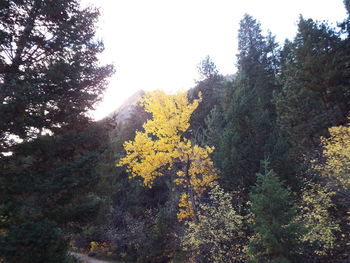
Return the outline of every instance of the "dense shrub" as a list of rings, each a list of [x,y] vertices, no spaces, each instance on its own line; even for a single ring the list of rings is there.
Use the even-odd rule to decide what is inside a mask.
[[[44,220],[40,222],[26,222],[17,226],[13,226],[6,234],[0,237],[0,252],[6,260],[5,262],[10,263],[44,263],[48,262],[55,263],[59,263],[68,262],[66,246],[61,230],[52,222],[48,220]]]

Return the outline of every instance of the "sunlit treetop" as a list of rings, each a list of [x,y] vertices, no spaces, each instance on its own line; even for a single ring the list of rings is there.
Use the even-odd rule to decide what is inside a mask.
[[[152,120],[147,121],[143,127],[147,132],[160,138],[165,137],[171,138],[171,137],[180,135],[184,132],[189,128],[189,121],[191,116],[194,111],[198,106],[201,98],[193,101],[193,103],[189,103],[187,96],[185,92],[178,92],[177,94],[171,95],[165,94],[165,92],[159,90],[151,93],[150,92],[148,96],[141,100],[141,102],[147,112],[151,113],[153,117]]]

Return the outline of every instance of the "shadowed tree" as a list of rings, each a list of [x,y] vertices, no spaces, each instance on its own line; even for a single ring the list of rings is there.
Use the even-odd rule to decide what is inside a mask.
[[[43,131],[49,130],[53,132],[80,119],[86,118],[84,114],[99,100],[106,87],[106,78],[112,74],[114,68],[110,65],[100,66],[97,59],[97,55],[104,50],[102,42],[94,40],[95,24],[99,14],[98,10],[89,8],[81,9],[77,0],[4,0],[0,4],[0,143],[3,152],[19,139],[26,140],[33,138]]]
[[[278,86],[275,78],[276,64],[276,46],[271,35],[267,38],[262,35],[260,24],[251,16],[245,15],[241,21],[238,36],[238,72],[234,82],[229,88],[231,96],[227,98],[228,102],[224,110],[225,112],[226,123],[219,148],[220,161],[220,165],[225,183],[230,186],[235,185],[248,186],[254,183],[255,179],[254,174],[259,171],[260,160],[273,151],[275,136],[274,126],[275,120],[275,109],[271,101],[272,97],[272,93]]]

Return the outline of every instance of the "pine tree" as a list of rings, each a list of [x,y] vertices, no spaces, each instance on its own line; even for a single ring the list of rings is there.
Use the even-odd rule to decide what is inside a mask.
[[[47,218],[56,222],[61,226],[65,226],[70,222],[78,222],[82,224],[96,215],[102,200],[94,193],[94,187],[99,180],[95,167],[107,143],[105,139],[108,134],[108,126],[101,123],[81,124],[59,135],[53,136],[41,136],[34,140],[17,146],[13,155],[1,160],[0,165],[2,172],[1,177],[3,183],[0,187],[1,213],[9,219],[8,225],[17,224],[29,220],[36,220]]]
[[[195,143],[202,145],[207,145],[207,139],[205,135],[205,130],[208,129],[204,120],[215,106],[220,108],[220,102],[222,97],[222,93],[224,89],[224,78],[219,73],[217,69],[215,64],[208,55],[206,58],[202,60],[198,66],[198,71],[202,78],[197,83],[195,87],[189,90],[188,95],[190,100],[198,99],[198,94],[201,93],[202,97],[202,101],[192,115],[190,120],[191,128],[190,132],[188,134]]]
[[[293,42],[286,42],[282,55],[282,65],[281,80],[283,87],[280,92],[276,92],[274,100],[277,110],[277,118],[278,124],[282,131],[288,136],[288,140],[293,148],[293,154],[297,156],[302,152],[313,147],[319,143],[318,138],[326,133],[326,129],[332,125],[344,122],[349,108],[348,102],[349,98],[348,89],[350,72],[347,65],[349,55],[344,46],[347,40],[342,40],[339,34],[335,29],[330,27],[325,23],[317,23],[310,19],[306,20],[301,17],[298,26],[298,32]]]
[[[31,221],[17,225],[13,225],[7,233],[3,235],[0,235],[0,259],[6,259],[2,262],[15,263],[19,262],[24,263],[42,263],[46,262],[59,263],[67,263],[71,262],[67,257],[66,249],[68,248],[63,237],[63,233],[57,228],[56,224],[46,219],[38,222],[31,222]]]
[[[1,1],[0,8],[0,140],[1,152],[10,151],[9,147],[19,141],[34,138],[43,131],[55,132],[65,126],[85,118],[84,113],[92,109],[94,104],[101,98],[102,93],[106,87],[106,78],[110,76],[113,71],[112,65],[100,66],[97,59],[97,55],[104,50],[102,42],[94,40],[95,30],[95,24],[99,15],[98,10],[89,8],[82,10],[77,0],[34,0],[24,1],[8,0]]]
[[[215,64],[212,60],[209,55],[199,63],[198,67],[198,71],[203,79],[210,79],[216,76],[218,76],[218,71]]]
[[[77,0],[31,0],[25,1],[7,0],[0,3],[0,161],[1,176],[0,204],[1,214],[6,217],[1,223],[1,228],[8,232],[11,238],[22,238],[15,233],[22,233],[28,230],[26,226],[31,225],[40,228],[49,224],[41,224],[46,217],[58,227],[67,227],[72,222],[82,223],[96,214],[101,201],[90,188],[99,180],[95,171],[95,165],[103,149],[106,127],[98,123],[90,124],[86,114],[100,98],[106,87],[106,80],[113,72],[112,65],[100,66],[96,55],[103,51],[103,44],[95,39],[95,24],[99,15],[98,10],[89,8],[81,9]],[[46,236],[47,251],[55,250],[55,245],[61,242],[62,235],[54,234]],[[25,257],[28,262],[41,262],[38,255]],[[21,254],[20,245],[15,247],[14,254]],[[65,257],[67,252],[62,248],[59,252]],[[20,244],[22,240],[12,240],[14,244]],[[9,230],[14,224],[19,228]],[[41,250],[42,255],[46,254]]]
[[[268,168],[268,162],[264,160],[263,165],[264,173],[257,173],[257,181],[250,194],[251,204],[251,210],[254,216],[253,230],[255,234],[251,240],[249,248],[249,253],[251,257],[251,262],[299,262],[300,238],[304,231],[301,225],[294,220],[296,215],[296,208],[293,204],[289,191],[284,186],[273,170]]]
[[[239,35],[238,72],[234,82],[230,88],[232,92],[226,107],[224,110],[226,113],[225,119],[227,120],[219,149],[221,160],[220,167],[223,173],[223,178],[228,185],[237,184],[244,186],[248,186],[253,184],[255,180],[254,175],[259,169],[259,161],[272,152],[275,139],[275,134],[274,130],[275,122],[275,111],[272,101],[272,93],[277,87],[277,83],[275,77],[275,64],[277,57],[273,56],[276,51],[276,46],[271,35],[267,38],[262,35],[259,23],[249,15],[245,15],[240,24]]]

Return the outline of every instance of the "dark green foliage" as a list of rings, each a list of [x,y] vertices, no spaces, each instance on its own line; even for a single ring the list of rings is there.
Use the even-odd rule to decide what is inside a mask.
[[[91,222],[99,213],[100,207],[106,202],[96,194],[95,186],[99,181],[96,165],[101,158],[101,154],[109,143],[105,139],[108,135],[109,123],[107,121],[96,123],[76,123],[75,127],[54,136],[41,136],[30,142],[21,144],[16,146],[16,152],[11,156],[1,159],[1,166],[3,183],[0,187],[1,213],[6,218],[1,227],[7,229],[14,225],[32,225],[31,221],[35,222],[48,218],[61,228],[66,236],[70,233],[81,230],[83,226]],[[41,249],[32,254],[26,254],[27,260],[22,262],[48,262],[45,251]],[[12,247],[12,252],[6,256],[10,262],[20,262],[15,255],[22,253],[21,247]],[[64,262],[62,258],[55,261],[56,256],[52,255],[52,262]],[[47,246],[55,246],[54,236],[52,242]],[[34,242],[33,246],[40,245]],[[61,252],[66,256],[66,251]],[[40,261],[40,257],[46,259]],[[63,246],[62,250],[67,249]],[[64,234],[60,232],[61,237]]]
[[[252,258],[252,262],[300,262],[300,238],[304,230],[300,223],[294,221],[296,214],[296,208],[293,204],[289,191],[283,185],[283,184],[273,171],[268,168],[268,163],[266,160],[263,164],[264,173],[257,174],[257,181],[250,194],[251,202],[251,210],[254,215],[254,223],[253,228],[255,235],[250,244],[249,249],[249,253]]]
[[[282,69],[281,80],[283,84],[283,88],[280,92],[276,92],[274,100],[277,109],[278,121],[279,127],[285,132],[292,147],[297,149],[293,151],[300,154],[300,151],[309,149],[317,145],[319,136],[325,134],[327,127],[344,122],[349,108],[348,102],[349,98],[348,90],[350,73],[348,65],[349,52],[343,49],[346,40],[341,40],[340,36],[335,30],[324,23],[318,23],[311,20],[306,20],[301,17],[299,22],[297,35],[293,42],[286,42],[282,55]]]
[[[10,228],[9,232],[2,236],[0,236],[0,253],[5,259],[7,263],[44,263],[48,262],[57,263],[61,263],[68,262],[66,248],[67,246],[62,234],[61,230],[57,228],[56,224],[48,220],[44,220],[37,222],[27,222]]]
[[[78,1],[74,0],[32,0],[26,1],[10,0],[1,1],[0,10],[0,126],[0,144],[2,152],[18,141],[11,141],[15,134],[18,138],[26,140],[35,137],[44,130],[50,130],[55,132],[73,122],[83,119],[85,114],[100,98],[106,86],[106,78],[110,76],[113,71],[112,65],[99,66],[97,59],[97,54],[103,51],[103,43],[94,40],[95,24],[99,14],[98,10],[88,8],[84,10],[80,9]]]
[[[12,196],[21,196],[21,198],[16,198],[18,202],[24,202],[31,206],[39,213],[40,208],[47,211],[49,217],[50,213],[57,214],[54,217],[56,221],[61,213],[60,209],[71,202],[73,198],[78,196],[95,184],[98,179],[94,171],[94,167],[99,157],[100,152],[104,150],[104,146],[103,142],[108,131],[107,126],[95,123],[90,125],[84,124],[77,125],[76,129],[73,129],[56,136],[42,136],[33,141],[17,146],[15,154],[5,159],[1,163],[3,172],[2,177],[5,182],[4,187],[1,192],[1,197]]]
[[[30,0],[26,1],[16,0],[5,0],[0,3],[0,170],[0,211],[5,219],[2,223],[3,230],[9,230],[10,226],[21,225],[25,228],[50,228],[47,223],[33,223],[47,218],[66,230],[70,227],[74,226],[73,222],[83,224],[95,216],[103,201],[94,194],[94,186],[99,179],[95,169],[97,162],[107,143],[105,139],[108,135],[108,123],[91,123],[86,114],[100,98],[106,87],[106,80],[113,72],[112,65],[100,66],[96,56],[103,51],[103,44],[94,39],[96,22],[99,15],[98,10],[87,8],[82,11],[77,0]],[[46,253],[50,253],[50,243],[46,251],[41,248],[34,254],[26,254],[26,261],[16,260],[15,255],[21,253],[20,247],[7,256],[9,262],[61,262],[64,260],[52,258],[44,260]],[[58,240],[60,233],[47,232]],[[23,233],[13,230],[14,235]]]
[[[204,120],[206,127],[205,131],[204,129],[204,134],[208,145],[215,146],[213,147],[218,147],[220,142],[220,136],[222,132],[224,125],[224,115],[222,111],[220,106],[215,105],[209,113]]]
[[[207,144],[206,132],[207,126],[205,122],[205,119],[209,114],[214,107],[220,108],[220,102],[222,99],[222,94],[224,89],[225,81],[223,77],[219,75],[215,65],[208,55],[200,64],[198,69],[203,79],[199,81],[195,87],[189,90],[188,95],[191,100],[198,98],[198,94],[201,93],[202,97],[202,101],[191,117],[190,124],[191,122],[191,128],[189,132],[191,133],[192,140],[194,140],[196,144],[205,145]]]
[[[277,121],[275,126],[279,131],[279,135],[283,138],[286,149],[283,162],[288,164],[289,168],[278,172],[286,175],[289,184],[299,184],[295,177],[305,173],[303,162],[308,154],[320,144],[319,137],[327,134],[327,128],[344,122],[349,109],[349,79],[350,73],[348,64],[349,58],[348,40],[341,38],[339,32],[325,23],[314,22],[311,18],[307,20],[301,17],[298,26],[298,33],[292,42],[286,41],[281,52],[281,71],[279,77],[282,87],[274,92],[273,101],[276,108]]]
[[[278,86],[274,75],[277,68],[276,45],[272,36],[264,37],[261,33],[260,24],[249,15],[245,15],[240,24],[239,37],[238,72],[234,82],[226,93],[230,95],[224,109],[226,122],[219,149],[220,159],[220,166],[226,186],[232,187],[233,185],[248,186],[254,183],[255,179],[253,175],[259,170],[259,161],[272,153],[275,141],[275,109],[271,101],[272,97],[272,93]]]
[[[202,60],[198,66],[198,71],[203,79],[210,79],[216,76],[218,76],[218,71],[215,64],[211,59],[209,55],[204,59]]]

